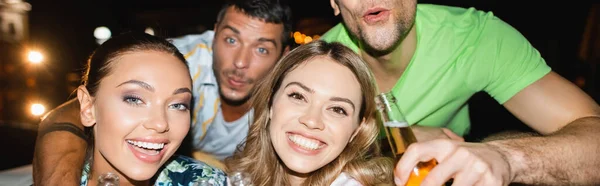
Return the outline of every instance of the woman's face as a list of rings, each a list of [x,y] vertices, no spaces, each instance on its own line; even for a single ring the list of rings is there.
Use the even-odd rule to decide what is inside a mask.
[[[95,120],[94,133],[95,137],[94,146],[94,166],[98,166],[96,170],[117,170],[121,175],[134,180],[149,180],[177,149],[190,128],[190,114],[189,107],[192,96],[191,91],[191,82],[188,70],[183,63],[173,56],[162,52],[150,51],[144,51],[124,54],[113,62],[111,72],[101,81],[91,109]],[[100,174],[105,172],[96,172]]]
[[[280,158],[289,169],[297,173],[310,173],[329,163],[339,156],[351,139],[359,124],[359,112],[361,107],[362,97],[360,85],[354,74],[346,67],[337,63],[326,57],[317,57],[302,64],[288,74],[283,80],[281,86],[273,96],[273,104],[270,110],[270,135],[275,150]]]

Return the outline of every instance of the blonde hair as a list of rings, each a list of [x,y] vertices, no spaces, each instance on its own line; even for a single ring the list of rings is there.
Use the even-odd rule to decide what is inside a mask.
[[[393,162],[390,158],[378,157],[379,150],[376,141],[379,128],[374,119],[376,109],[375,104],[376,89],[373,77],[366,65],[358,55],[348,48],[338,43],[328,43],[324,41],[317,40],[294,49],[277,63],[272,71],[257,87],[251,102],[254,109],[254,119],[245,142],[239,145],[237,150],[232,157],[228,158],[225,162],[229,171],[241,171],[249,174],[254,185],[289,185],[285,166],[279,158],[273,148],[268,129],[270,124],[269,117],[269,110],[272,105],[272,99],[286,75],[300,65],[316,57],[327,57],[351,70],[358,80],[362,91],[362,102],[359,114],[359,118],[363,121],[357,129],[357,134],[336,159],[319,169],[312,172],[304,182],[304,185],[329,185],[343,172],[365,185],[373,185],[385,183],[392,183]]]

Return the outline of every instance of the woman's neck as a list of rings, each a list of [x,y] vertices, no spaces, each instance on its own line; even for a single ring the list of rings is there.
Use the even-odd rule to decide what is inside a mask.
[[[103,174],[109,173],[109,172],[114,174],[118,176],[119,180],[119,185],[124,186],[145,186],[150,185],[149,180],[142,181],[138,181],[130,179],[122,174],[121,172],[116,170],[100,153],[96,148],[94,151],[93,159],[90,172],[88,175],[88,186],[94,186],[98,185],[98,178]]]
[[[290,186],[302,186],[309,174],[305,174],[299,173],[294,172],[287,168],[285,168],[286,173],[288,181]]]
[[[301,186],[304,182],[307,179],[305,178],[292,175],[289,175],[288,178],[290,186]]]

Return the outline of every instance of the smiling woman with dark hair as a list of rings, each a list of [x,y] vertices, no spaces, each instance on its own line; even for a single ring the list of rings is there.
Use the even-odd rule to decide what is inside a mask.
[[[118,176],[119,185],[190,185],[203,180],[216,185],[225,185],[224,173],[205,164],[186,157],[173,155],[182,142],[189,130],[191,93],[192,85],[186,62],[180,52],[170,43],[163,39],[142,33],[128,33],[110,39],[101,45],[92,55],[88,61],[86,72],[83,77],[83,83],[77,90],[77,97],[80,104],[80,120],[90,133],[91,138],[88,149],[88,157],[83,170],[81,185],[96,185],[101,180],[98,176],[108,173]]]

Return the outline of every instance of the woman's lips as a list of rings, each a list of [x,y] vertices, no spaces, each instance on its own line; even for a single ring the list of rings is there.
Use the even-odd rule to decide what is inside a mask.
[[[135,157],[144,162],[149,163],[156,163],[163,159],[166,149],[169,145],[167,140],[154,139],[152,140],[126,140],[127,145]]]
[[[313,138],[304,134],[289,132],[287,133],[286,133],[288,144],[293,150],[299,153],[306,155],[316,155],[320,153],[320,152],[328,145],[319,139]]]

